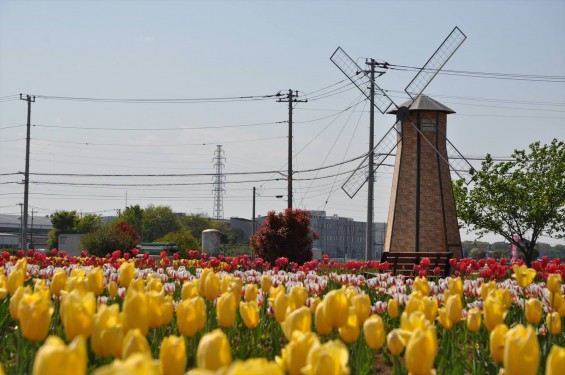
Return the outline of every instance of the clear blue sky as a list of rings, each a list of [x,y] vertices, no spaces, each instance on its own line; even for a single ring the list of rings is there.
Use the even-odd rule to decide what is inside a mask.
[[[26,102],[12,99],[15,94],[93,98],[190,99],[272,95],[292,88],[311,101],[297,104],[294,111],[294,170],[301,171],[339,163],[367,152],[368,106],[363,103],[341,112],[361,100],[355,87],[330,92],[347,84],[345,77],[328,58],[339,45],[362,65],[366,56],[398,65],[421,67],[456,25],[469,37],[444,69],[472,72],[556,76],[561,80],[485,79],[484,74],[468,76],[439,74],[425,92],[457,112],[448,119],[448,137],[463,155],[480,158],[488,154],[503,157],[536,141],[545,143],[565,137],[565,2],[561,1],[78,1],[0,1],[0,175],[24,170]],[[214,173],[213,158],[217,144],[224,145],[225,173],[287,170],[287,105],[272,98],[265,100],[167,104],[111,103],[37,98],[32,111],[31,173],[153,174]],[[212,177],[71,177],[31,175],[30,207],[42,216],[63,209],[112,215],[127,205],[167,205],[179,212],[213,214]],[[294,206],[366,220],[366,187],[351,201],[340,188],[345,176],[321,178],[354,169],[356,162],[316,172],[301,172],[294,177],[317,179],[294,182]],[[280,174],[227,175],[223,202],[224,216],[251,217],[253,185],[258,188],[257,215],[286,207],[286,183]],[[379,168],[375,190],[375,221],[384,221],[388,212],[392,168]],[[415,72],[390,70],[377,82],[400,103],[407,99],[403,91]],[[23,202],[23,185],[0,184],[0,214],[20,214],[17,204]],[[376,116],[377,141],[395,121],[392,115]],[[22,176],[0,176],[0,182],[22,181]],[[114,184],[119,186],[80,186],[76,183]],[[192,185],[149,186],[182,183]]]

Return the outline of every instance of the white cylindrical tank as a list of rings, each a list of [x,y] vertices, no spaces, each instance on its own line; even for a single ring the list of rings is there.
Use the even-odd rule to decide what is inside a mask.
[[[215,229],[207,229],[202,232],[202,251],[210,256],[216,256],[220,255],[220,244],[221,240],[220,231]]]

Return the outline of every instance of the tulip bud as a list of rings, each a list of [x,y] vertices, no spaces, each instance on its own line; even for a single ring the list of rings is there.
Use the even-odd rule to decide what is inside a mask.
[[[509,330],[505,336],[504,357],[503,355],[505,373],[509,375],[533,375],[538,374],[540,358],[540,347],[535,329],[531,326],[525,327],[519,324]]]
[[[525,265],[517,266],[519,265],[513,265],[512,269],[517,282],[520,287],[525,288],[532,283],[537,273],[533,268],[529,268]]]
[[[67,340],[71,340],[80,334],[86,338],[90,336],[95,313],[96,311],[96,299],[93,293],[89,292],[84,295],[77,289],[76,289],[63,296],[61,301],[60,314]]]
[[[425,277],[421,277],[417,276],[414,280],[413,290],[416,291],[420,291],[423,296],[429,296],[429,286],[428,281]]]
[[[159,361],[153,360],[151,356],[146,353],[134,353],[123,360],[116,359],[110,364],[98,368],[94,370],[93,375],[114,375],[129,374],[152,375],[161,375],[159,367]]]
[[[242,319],[245,325],[248,329],[252,329],[256,327],[259,323],[260,318],[259,313],[259,308],[256,301],[246,302],[241,301],[239,311]]]
[[[461,296],[457,294],[451,295],[447,301],[446,305],[447,313],[449,318],[454,324],[460,321],[462,316],[462,310],[463,306],[462,303]]]
[[[435,330],[436,329],[428,327],[423,329],[416,329],[413,333],[406,347],[405,359],[406,367],[411,374],[430,374],[432,369],[437,352],[437,340]]]
[[[347,322],[349,310],[349,302],[346,295],[344,288],[336,290],[332,290],[325,295],[324,299],[326,310],[326,318],[330,325],[334,328],[338,328],[346,324]]]
[[[278,292],[274,298],[274,306],[275,319],[280,323],[284,322],[286,318],[287,309],[290,301],[288,296],[283,292]]]
[[[292,336],[292,332],[297,330],[303,332],[307,332],[311,331],[312,316],[308,308],[303,306],[288,314],[285,321],[281,325],[284,333],[288,340],[290,340]]]
[[[263,293],[268,293],[270,290],[272,284],[271,281],[270,276],[267,274],[263,274],[261,277],[261,282],[260,280],[261,285],[261,289]]]
[[[448,281],[448,288],[450,292],[450,295],[458,294],[461,298],[463,295],[463,283],[460,277],[455,277],[457,278],[449,278]]]
[[[7,279],[3,273],[3,268],[0,268],[0,301],[4,300],[7,296],[8,294],[7,283]]]
[[[207,273],[205,279],[201,280],[201,286],[203,283],[203,289],[204,293],[203,295],[206,299],[211,301],[215,299],[220,293],[220,279],[219,275],[212,271]]]
[[[346,344],[350,344],[357,341],[360,332],[359,321],[355,308],[350,307],[348,316],[347,323],[339,328],[339,332],[341,340]]]
[[[334,340],[318,346],[312,347],[308,354],[306,366],[303,367],[302,372],[305,375],[324,374],[347,375],[350,371],[348,367],[349,353],[346,346],[339,340]]]
[[[128,288],[130,284],[134,277],[134,271],[135,273],[134,264],[135,263],[125,262],[123,263],[122,263],[118,271],[119,273],[119,283],[121,287]]]
[[[525,315],[528,322],[533,324],[537,324],[541,321],[543,312],[543,308],[542,304],[540,300],[536,298],[530,298],[525,305]]]
[[[488,331],[491,331],[499,324],[503,323],[504,319],[504,307],[500,304],[496,298],[492,297],[488,297],[484,302],[484,308],[483,310],[485,325]]]
[[[545,375],[558,375],[562,373],[565,368],[565,348],[559,346],[554,344],[551,349],[546,362],[546,371]]]
[[[171,336],[165,337],[162,341],[159,355],[161,375],[184,375],[187,362],[187,357],[184,337]]]
[[[91,345],[92,351],[102,358],[112,355],[119,357],[121,353],[121,349],[123,338],[119,314],[119,305],[114,304],[110,306],[101,305],[94,318],[91,339]],[[112,328],[116,328],[115,332],[109,333]]]
[[[369,296],[366,294],[359,294],[350,300],[354,308],[358,318],[359,324],[362,324],[369,316],[371,312],[371,302]]]
[[[316,331],[321,335],[325,335],[331,333],[332,327],[328,321],[326,314],[326,309],[327,311],[326,305],[324,301],[319,303],[317,308],[315,312],[315,323]]]
[[[552,312],[546,316],[546,325],[549,333],[553,335],[557,335],[561,333],[561,318],[558,312]]]
[[[235,322],[236,316],[236,301],[234,295],[230,292],[226,292],[219,297],[217,301],[216,308],[217,318],[219,326],[224,328],[229,327]]]
[[[392,329],[387,336],[387,347],[388,349],[391,353],[392,354],[396,356],[401,354],[404,349],[405,344],[403,339],[399,331],[399,329]]]
[[[163,291],[163,285],[160,278],[154,277],[149,278],[147,283],[146,290],[147,292],[152,291],[156,292],[158,293]]]
[[[7,284],[8,294],[13,295],[19,287],[22,287],[24,283],[25,274],[25,270],[24,270],[20,268],[14,268],[10,273],[7,278]]]
[[[486,300],[491,291],[495,291],[497,288],[496,282],[491,280],[487,283],[485,283],[481,284],[481,290],[480,288],[481,297],[483,301]]]
[[[198,368],[215,371],[224,366],[230,365],[232,361],[231,348],[227,337],[220,329],[216,329],[206,334],[200,339],[197,349],[197,364]]]
[[[508,327],[504,324],[498,324],[490,333],[489,348],[490,346],[490,353],[494,360],[498,362],[503,362],[504,358],[505,346],[505,336],[508,331]]]
[[[423,300],[425,305],[424,312],[425,315],[427,320],[433,323],[436,319],[438,312],[438,302],[437,298],[433,297],[428,297]]]
[[[256,284],[247,284],[245,287],[244,299],[246,302],[255,301],[256,301],[258,293],[258,289]]]
[[[148,322],[149,327],[155,328],[163,326],[167,324],[171,321],[173,312],[173,305],[171,296],[165,296],[163,292],[157,292],[152,290],[146,293],[147,301],[148,312],[147,316]]]
[[[25,294],[21,299],[18,305],[18,316],[23,336],[28,339],[34,341],[42,341],[47,335],[54,309],[48,295],[40,292],[37,292],[32,294]]]
[[[317,309],[321,301],[321,299],[317,296],[310,300],[310,310],[312,314],[315,314]]]
[[[13,294],[9,301],[9,309],[10,315],[14,320],[18,320],[18,313],[19,303],[24,296],[32,294],[31,288],[28,286],[24,287],[19,287]]]
[[[390,317],[394,319],[395,318],[399,315],[399,310],[398,301],[395,299],[389,299],[387,306],[387,311]]]
[[[277,356],[275,359],[279,366],[290,375],[300,375],[302,374],[301,370],[306,364],[309,351],[319,346],[320,344],[319,340],[315,333],[311,332],[306,332],[294,331],[291,340],[286,346],[281,349],[281,357]]]
[[[365,340],[368,346],[373,349],[379,349],[383,346],[385,338],[385,333],[386,333],[383,320],[379,315],[375,314],[369,317],[363,324],[363,329]]]
[[[467,328],[472,332],[476,332],[480,329],[481,325],[481,313],[479,309],[476,308],[472,308],[468,310],[466,324],[467,322]]]
[[[191,298],[199,296],[198,291],[198,287],[197,283],[194,279],[193,281],[188,281],[183,283],[182,289],[181,292],[181,296],[182,300],[190,299]]]
[[[60,295],[61,290],[64,290],[66,283],[67,275],[64,269],[58,269],[54,274],[51,281],[50,289],[51,293],[57,296],[61,296]]]
[[[449,317],[447,310],[445,307],[443,307],[438,309],[438,320],[443,327],[447,330],[451,329],[453,325],[453,323]]]
[[[49,336],[37,352],[33,365],[32,375],[47,375],[51,374],[66,375],[85,375],[87,367],[87,356],[86,345],[84,337],[78,335],[67,347],[62,339],[56,336]]]
[[[196,332],[200,330],[204,327],[206,319],[206,306],[202,297],[194,297],[194,298],[180,301],[176,310],[177,318],[177,324],[182,335],[190,337],[194,336]]]
[[[118,286],[115,281],[111,281],[108,285],[107,287],[109,296],[112,298],[115,298],[118,294]]]
[[[305,305],[306,301],[308,297],[308,293],[304,286],[295,286],[291,288],[289,295],[289,309],[294,310]]]
[[[103,292],[104,288],[104,277],[102,269],[100,267],[96,267],[90,269],[88,273],[87,280],[88,285],[90,290],[97,296]]]
[[[151,350],[146,337],[138,328],[128,330],[123,340],[122,347],[122,358],[124,359],[135,353],[150,354]]]
[[[124,332],[128,331],[135,328],[139,329],[143,335],[147,334],[149,328],[148,315],[148,302],[145,293],[136,291],[134,288],[129,288],[126,294],[122,308],[122,321]]]
[[[561,274],[549,274],[547,280],[547,287],[551,294],[552,293],[559,293],[561,292],[561,288],[562,280]]]

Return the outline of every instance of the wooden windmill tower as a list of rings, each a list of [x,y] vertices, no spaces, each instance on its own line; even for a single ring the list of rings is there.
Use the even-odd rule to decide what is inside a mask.
[[[425,89],[467,37],[456,26],[436,51],[405,89],[411,100],[399,106],[374,82],[374,68],[371,75],[363,71],[339,46],[330,59],[371,101],[382,114],[386,113],[390,107],[395,107],[389,113],[396,114],[396,122],[376,145],[370,148],[366,157],[341,188],[352,198],[369,179],[369,194],[368,205],[372,214],[371,179],[378,168],[397,149],[384,252],[452,252],[457,259],[462,256],[461,244],[451,182],[451,171],[469,183],[473,168],[445,136],[447,114],[454,113],[451,109],[422,94]],[[365,259],[373,259],[367,250]],[[385,69],[389,66],[385,63],[378,67]],[[366,63],[375,66],[375,60]]]

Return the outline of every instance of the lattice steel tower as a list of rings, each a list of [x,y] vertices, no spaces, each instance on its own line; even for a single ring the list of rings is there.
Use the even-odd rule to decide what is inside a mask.
[[[217,219],[224,219],[223,206],[223,194],[225,190],[224,188],[225,182],[224,183],[225,177],[223,174],[224,160],[225,162],[224,152],[221,145],[217,145],[214,155],[213,162],[214,160],[215,175],[213,176],[214,186],[213,190],[214,194],[214,198],[213,217]]]

